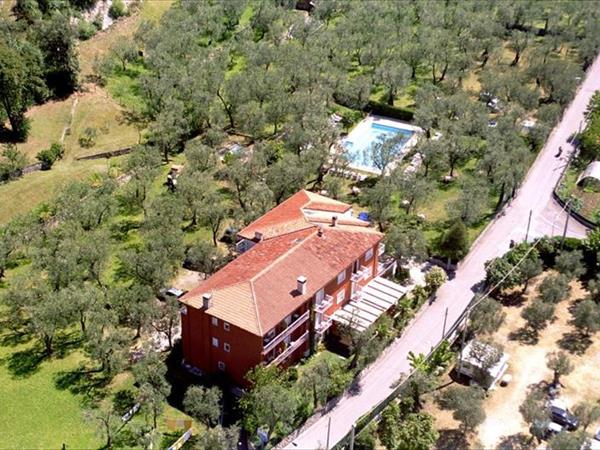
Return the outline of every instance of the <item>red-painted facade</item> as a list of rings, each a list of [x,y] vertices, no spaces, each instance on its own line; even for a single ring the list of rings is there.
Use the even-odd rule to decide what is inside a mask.
[[[245,375],[251,369],[261,363],[271,363],[287,366],[294,364],[309,352],[311,338],[320,339],[323,333],[317,333],[318,322],[325,323],[332,314],[350,301],[353,292],[366,284],[377,275],[378,265],[378,244],[365,253],[354,263],[344,269],[344,276],[337,276],[319,289],[309,284],[311,291],[316,293],[293,312],[289,317],[281,317],[280,323],[272,330],[266,330],[264,336],[258,336],[210,315],[202,309],[188,306],[182,310],[182,329],[183,351],[186,362],[206,373],[214,374],[222,371],[237,385],[246,385]],[[322,312],[311,311],[311,304],[315,303],[315,297],[322,297],[324,302],[331,295],[333,303]],[[366,268],[367,272],[361,280],[352,284],[352,274]],[[291,328],[296,328],[287,336],[281,335]],[[274,345],[274,340],[282,340]]]

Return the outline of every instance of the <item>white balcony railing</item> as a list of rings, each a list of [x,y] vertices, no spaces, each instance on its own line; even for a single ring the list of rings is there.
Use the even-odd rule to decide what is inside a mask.
[[[265,343],[264,342],[262,354],[264,355],[268,353],[280,343],[288,336],[297,329],[304,323],[309,319],[310,311],[305,311],[297,320],[293,322],[284,330],[279,334],[272,339]]]
[[[308,331],[304,332],[299,338],[289,344],[287,348],[279,355],[268,364],[270,365],[277,365],[281,363],[287,359],[294,351],[307,341],[309,335]]]
[[[315,306],[315,311],[318,313],[324,313],[333,303],[333,297],[330,295],[325,295],[321,302]]]
[[[370,267],[361,266],[361,269],[357,272],[352,275],[351,280],[353,282],[358,282],[369,277],[371,273]]]
[[[330,328],[333,322],[332,318],[328,316],[324,316],[319,325],[315,327],[315,333],[320,337],[322,337],[325,332]]]

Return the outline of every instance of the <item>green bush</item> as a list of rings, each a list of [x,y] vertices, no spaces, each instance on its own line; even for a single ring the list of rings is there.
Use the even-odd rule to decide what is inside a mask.
[[[115,20],[126,15],[127,15],[127,9],[123,1],[121,0],[113,0],[113,1],[110,8],[109,9],[109,16],[114,20]]]
[[[39,151],[36,157],[42,164],[42,170],[49,170],[57,160],[62,158],[64,154],[64,146],[59,143],[53,143],[50,148]]]
[[[77,29],[78,36],[80,40],[87,40],[94,36],[97,31],[96,26],[92,23],[88,22],[84,20],[79,20],[78,24]]]
[[[383,103],[373,101],[369,101],[366,109],[373,114],[378,115],[384,116],[404,121],[412,121],[414,116],[414,112],[412,110],[408,109],[391,106]]]
[[[102,30],[103,26],[103,15],[100,13],[98,13],[92,22],[92,23],[94,26],[98,31]]]
[[[81,147],[86,148],[90,148],[94,146],[96,142],[95,141],[97,134],[97,129],[88,127],[83,132],[79,138],[78,142]]]
[[[374,421],[366,427],[366,428],[356,435],[354,445],[354,450],[374,450],[376,447],[376,425]]]

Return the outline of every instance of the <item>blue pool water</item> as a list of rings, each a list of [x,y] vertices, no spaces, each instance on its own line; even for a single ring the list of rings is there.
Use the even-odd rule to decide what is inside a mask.
[[[355,130],[342,142],[347,151],[348,158],[351,164],[358,167],[378,172],[378,168],[374,167],[369,149],[371,145],[381,140],[388,139],[398,134],[404,135],[398,145],[402,148],[414,133],[414,131],[387,125],[371,122],[370,126]]]

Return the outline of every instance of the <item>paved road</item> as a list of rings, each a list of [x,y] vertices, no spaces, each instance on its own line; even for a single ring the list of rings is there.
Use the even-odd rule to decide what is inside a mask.
[[[552,191],[560,176],[564,162],[554,156],[560,144],[563,148],[563,156],[568,156],[573,150],[566,140],[582,124],[586,107],[593,93],[600,88],[600,59],[597,58],[571,105],[553,132],[528,174],[515,199],[496,220],[487,227],[459,267],[454,278],[439,289],[437,299],[433,305],[426,307],[400,338],[393,343],[386,351],[361,377],[359,392],[353,395],[346,394],[331,411],[304,429],[286,448],[293,449],[314,449],[326,447],[328,423],[331,419],[329,446],[333,446],[347,433],[358,419],[391,393],[393,384],[399,378],[400,374],[409,370],[409,364],[406,358],[409,351],[426,353],[441,340],[445,311],[448,310],[448,324],[454,323],[461,315],[472,298],[474,286],[485,277],[484,264],[487,260],[505,253],[511,240],[520,241],[524,239],[530,210],[532,210],[532,221],[530,237],[548,234],[558,235],[562,232],[566,217],[552,200]],[[570,219],[568,232],[570,236],[585,236],[585,227]]]

